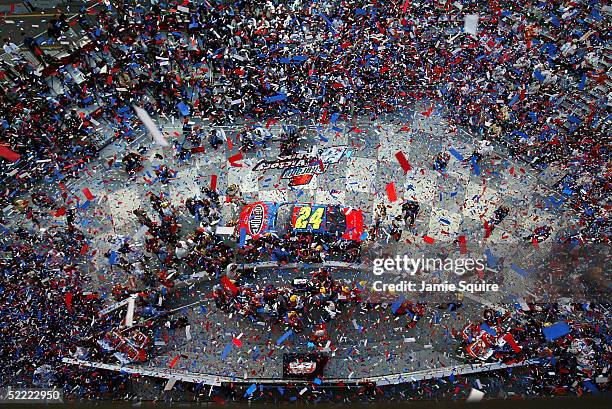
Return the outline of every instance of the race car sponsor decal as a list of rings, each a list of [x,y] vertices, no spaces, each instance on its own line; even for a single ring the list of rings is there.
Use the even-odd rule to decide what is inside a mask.
[[[313,157],[308,155],[290,155],[288,156],[279,156],[277,159],[268,161],[269,160],[262,160],[255,165],[253,169],[255,171],[264,171],[274,169],[284,169],[299,166],[306,166],[312,161]]]
[[[361,236],[363,235],[364,231],[363,213],[362,210],[345,208],[344,207],[343,211],[346,216],[346,232],[341,236],[345,239],[350,240],[361,241]]]
[[[277,159],[269,161],[263,160],[257,163],[253,169],[257,171],[264,171],[274,169],[284,169],[281,179],[290,179],[289,186],[296,186],[305,185],[311,182],[313,175],[325,173],[330,165],[338,163],[345,154],[347,150],[347,146],[335,146],[324,149],[316,155],[307,154],[305,155],[296,155],[282,156]]]
[[[306,205],[304,206],[296,206],[293,211],[293,229],[296,231],[324,231],[324,225],[326,213],[326,207],[324,206],[313,205],[313,206]]]
[[[248,225],[251,236],[258,236],[262,229],[264,224],[264,220],[265,210],[262,204],[258,203],[253,206],[250,212],[248,219]]]

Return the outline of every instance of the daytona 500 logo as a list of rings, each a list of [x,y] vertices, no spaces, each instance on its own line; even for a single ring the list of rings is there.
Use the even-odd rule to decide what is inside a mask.
[[[253,169],[256,171],[264,171],[274,169],[284,169],[281,179],[291,179],[290,186],[295,186],[308,184],[312,179],[313,175],[323,173],[328,169],[329,165],[338,163],[347,151],[347,146],[336,146],[323,149],[318,155],[299,155],[281,156],[274,160],[263,160],[257,163]]]

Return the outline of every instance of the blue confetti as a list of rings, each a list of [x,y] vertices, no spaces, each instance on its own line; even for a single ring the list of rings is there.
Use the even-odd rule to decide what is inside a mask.
[[[449,151],[457,160],[462,161],[464,160],[463,156],[456,150],[454,148],[450,148]]]
[[[190,110],[188,106],[183,102],[179,102],[177,106],[177,107],[182,115],[184,116],[188,116],[190,114]]]
[[[222,353],[221,357],[223,360],[227,358],[232,349],[232,341],[225,346],[225,347]]]
[[[112,265],[116,264],[118,256],[117,252],[113,250],[110,254],[109,259],[109,264]]]
[[[480,326],[480,328],[494,337],[498,336],[497,335],[496,331],[489,327],[486,323],[482,323]]]
[[[239,245],[240,247],[244,247],[246,243],[246,227],[245,229],[244,227],[240,229],[240,238]]]
[[[551,341],[563,337],[571,332],[569,325],[565,321],[561,321],[547,327],[543,327],[542,330],[545,337],[548,341]]]
[[[287,95],[284,93],[280,93],[270,97],[263,98],[265,103],[270,103],[279,101],[283,100],[287,98]]]
[[[498,258],[495,257],[492,253],[490,249],[486,249],[485,252],[486,257],[488,266],[491,268],[495,268],[497,266],[497,262]]]
[[[245,392],[244,397],[250,396],[255,392],[257,387],[256,384],[252,384]]]
[[[293,335],[293,331],[291,330],[290,330],[285,333],[276,341],[276,345],[279,346],[286,340],[291,336]]]
[[[511,265],[512,270],[516,272],[525,278],[528,277],[529,273],[525,270],[519,267],[514,264]]]

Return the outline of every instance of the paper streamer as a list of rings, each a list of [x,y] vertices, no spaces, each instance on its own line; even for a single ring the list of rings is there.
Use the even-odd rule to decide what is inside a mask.
[[[130,327],[133,326],[133,321],[135,309],[135,299],[131,297],[128,301],[128,305],[125,322],[126,327]]]
[[[284,93],[280,93],[270,97],[265,97],[264,100],[265,103],[270,103],[279,101],[283,100],[287,98],[287,95]]]
[[[240,230],[240,236],[239,243],[239,247],[244,247],[246,243],[246,228],[242,227]]]
[[[223,360],[227,358],[227,357],[231,351],[233,343],[228,343],[225,347],[222,353],[221,357]]]
[[[503,336],[503,338],[510,346],[515,353],[517,353],[521,352],[521,348],[520,347],[516,342],[513,337],[512,334],[508,333]]]
[[[406,299],[402,296],[401,298],[392,303],[391,308],[392,313],[395,314],[405,300]]]
[[[495,337],[497,336],[497,332],[491,328],[485,323],[480,324],[480,328],[492,336]]]
[[[169,146],[169,144],[147,112],[144,109],[134,106],[133,107],[138,117],[156,142],[161,146]]]
[[[485,253],[487,260],[487,265],[491,268],[495,268],[497,265],[497,259],[493,254],[490,249],[486,249],[485,252]]]
[[[181,356],[179,355],[175,356],[174,358],[169,365],[169,368],[172,369],[176,364]]]
[[[73,296],[71,292],[67,292],[65,296],[65,303],[69,312],[72,312],[72,308],[71,305]]]
[[[475,156],[474,158],[473,156],[472,160],[471,160],[474,173],[476,176],[480,176],[480,170]]]
[[[183,116],[188,116],[190,113],[189,107],[183,102],[181,102],[177,104],[177,107],[180,112]]]
[[[177,379],[175,378],[170,378],[166,384],[164,388],[164,391],[168,391],[172,390],[174,386],[177,381]]]
[[[110,254],[109,259],[109,264],[112,265],[116,264],[118,257],[118,256],[117,252],[113,250]]]
[[[511,269],[525,278],[529,276],[529,273],[525,270],[512,263],[511,265]]]
[[[257,387],[256,384],[252,384],[245,392],[244,397],[250,396],[255,392]]]

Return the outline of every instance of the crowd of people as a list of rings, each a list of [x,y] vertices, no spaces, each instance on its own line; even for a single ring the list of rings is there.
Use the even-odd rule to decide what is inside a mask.
[[[290,232],[282,235],[271,233],[251,241],[237,251],[237,256],[245,263],[270,260],[284,264],[293,262],[312,263],[329,261],[356,262],[361,261],[361,247],[359,242],[346,240],[332,235],[295,234]]]
[[[355,284],[347,283],[334,279],[328,270],[321,268],[309,273],[309,278],[295,278],[292,287],[277,287],[271,284],[264,285],[250,284],[247,278],[239,278],[235,280],[226,279],[223,284],[216,285],[213,290],[213,296],[217,307],[228,313],[236,313],[251,319],[264,319],[273,324],[279,322],[296,332],[302,332],[304,328],[304,314],[310,322],[319,320],[315,333],[319,330],[319,326],[338,316],[340,304],[351,302],[361,302],[364,289]],[[323,337],[314,335],[317,339]]]
[[[211,277],[218,277],[224,273],[227,267],[235,257],[235,251],[223,238],[214,232],[220,220],[220,210],[219,193],[210,189],[206,189],[203,197],[188,198],[185,203],[185,210],[194,218],[188,227],[178,222],[182,211],[172,205],[169,199],[162,194],[148,196],[156,215],[151,218],[143,208],[134,209],[133,214],[144,229],[141,235],[144,243],[144,252],[129,239],[124,240],[118,251],[109,250],[106,255],[112,265],[116,265],[129,276],[136,276],[152,288],[160,284],[170,288],[174,285],[174,281],[195,272],[205,273]],[[172,274],[177,271],[181,271],[178,275]]]
[[[0,334],[2,339],[0,376],[2,385],[37,385],[42,387],[56,384],[58,377],[57,369],[62,366],[61,359],[69,352],[77,349],[81,340],[96,336],[106,324],[103,320],[99,321],[95,319],[103,303],[97,293],[84,290],[90,278],[87,264],[83,262],[84,255],[81,251],[87,240],[77,228],[58,227],[42,232],[38,236],[22,228],[10,234],[9,243],[2,246],[0,294]]]
[[[467,127],[479,137],[505,143],[513,154],[541,167],[552,162],[566,168],[571,191],[566,195],[584,215],[580,240],[604,234],[610,226],[604,211],[591,203],[610,193],[606,163],[610,149],[601,142],[609,126],[607,96],[596,100],[588,91],[607,84],[607,73],[601,67],[607,60],[606,13],[599,2],[578,3],[532,2],[525,3],[469,1],[452,3],[412,2],[405,7],[398,3],[298,2],[227,3],[189,2],[177,12],[176,5],[153,2],[110,2],[101,10],[82,9],[73,28],[89,40],[85,45],[38,75],[26,60],[14,58],[13,68],[2,71],[10,80],[2,91],[3,141],[25,160],[33,159],[28,177],[42,173],[74,174],[99,149],[92,141],[96,118],[104,118],[114,127],[116,139],[130,139],[139,125],[129,106],[141,106],[156,117],[201,117],[222,125],[243,117],[261,120],[292,116],[324,123],[334,114],[348,120],[356,116],[401,113],[416,100],[431,100],[432,110],[444,106],[452,127]],[[583,115],[567,113],[560,106],[575,94],[589,106]],[[464,14],[479,14],[478,35],[460,34]],[[63,39],[69,25],[58,12],[56,38]],[[49,87],[50,78],[61,83],[63,91],[58,94]],[[588,173],[604,176],[587,178]]]
[[[610,151],[605,142],[609,128],[608,97],[594,98],[588,91],[608,84],[606,51],[609,44],[605,11],[601,2],[491,2],[467,0],[453,2],[388,1],[286,2],[107,2],[101,7],[81,10],[73,24],[60,12],[51,20],[46,34],[56,42],[70,39],[66,56],[58,59],[47,56],[40,43],[24,35],[24,46],[34,54],[41,67],[24,58],[14,39],[6,39],[3,47],[10,61],[0,66],[0,141],[5,188],[0,194],[3,205],[10,204],[39,229],[42,212],[65,217],[65,225],[34,233],[22,228],[4,232],[0,297],[0,332],[3,337],[1,379],[29,383],[38,378],[65,385],[65,389],[83,397],[99,396],[99,391],[125,388],[125,375],[76,372],[58,362],[66,351],[75,351],[81,339],[99,337],[109,323],[95,319],[103,301],[94,293],[85,293],[87,239],[74,222],[74,209],[35,189],[35,184],[79,175],[103,146],[95,136],[104,122],[112,131],[114,140],[131,141],[141,124],[131,107],[142,107],[154,118],[181,118],[187,143],[176,144],[178,155],[185,160],[207,140],[215,150],[226,142],[222,134],[191,128],[191,119],[200,118],[218,126],[242,119],[265,122],[291,118],[327,125],[333,116],[349,122],[356,117],[400,117],[420,100],[432,105],[423,115],[439,110],[451,123],[451,133],[464,128],[487,143],[503,144],[511,154],[538,169],[555,165],[567,174],[555,187],[580,217],[580,225],[566,235],[569,242],[609,242]],[[138,278],[149,288],[172,288],[178,277],[197,270],[215,278],[223,276],[232,262],[271,260],[281,262],[360,261],[360,246],[354,242],[306,234],[280,236],[268,235],[235,249],[214,231],[221,217],[220,193],[209,188],[202,197],[188,198],[184,208],[193,218],[193,226],[181,226],[178,209],[164,195],[149,195],[154,217],[141,208],[133,212],[143,229],[144,248],[142,252],[128,240],[106,255],[110,265]],[[240,283],[215,287],[212,294],[220,310],[254,318],[263,317],[302,332],[305,306],[318,306],[324,324],[339,314],[339,303],[361,300],[359,286],[339,283],[325,269],[314,273],[302,289]],[[562,340],[545,351],[559,370],[579,365],[586,378],[611,357],[605,336],[591,324],[574,328],[575,338]],[[413,225],[419,212],[418,202],[407,202],[391,231],[398,241],[402,228]],[[415,326],[425,307],[407,302],[395,307],[393,315],[408,315],[407,327]],[[128,174],[134,176],[143,168],[144,152],[126,151],[122,162]],[[267,137],[245,130],[241,139],[244,152],[264,147]],[[463,15],[480,15],[477,35],[462,33]],[[280,154],[291,154],[297,145],[295,131],[284,134]],[[153,171],[162,184],[172,183],[175,171],[162,164]],[[487,235],[507,216],[509,209],[502,205],[486,225]],[[583,112],[566,112],[563,107],[576,98],[588,108]],[[443,170],[450,157],[444,153],[434,159],[434,169]],[[120,286],[112,291],[119,301],[133,290]],[[324,327],[316,327],[313,340],[325,340]],[[544,225],[530,240],[551,235]],[[237,186],[225,193],[240,204]],[[533,334],[523,340],[523,347],[540,340]],[[374,235],[385,215],[374,216]],[[587,309],[584,314],[601,318],[599,309]],[[543,386],[557,383],[538,375]],[[76,42],[74,33],[87,41]]]

